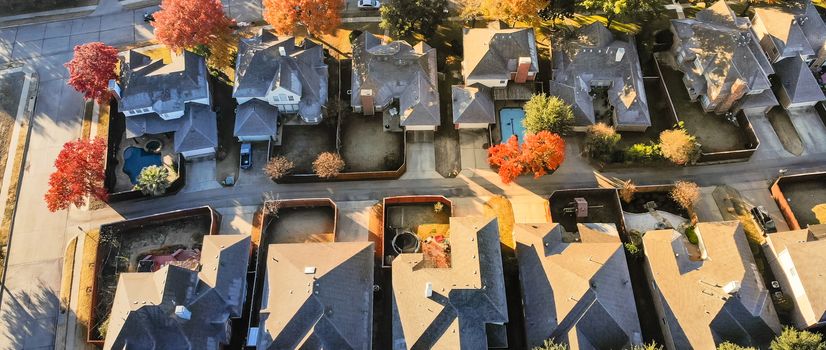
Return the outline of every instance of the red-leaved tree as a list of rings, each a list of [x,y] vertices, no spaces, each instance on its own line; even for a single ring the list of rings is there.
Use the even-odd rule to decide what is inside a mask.
[[[535,179],[547,174],[547,170],[555,170],[563,163],[565,156],[565,141],[558,135],[545,130],[538,133],[525,135],[525,140],[522,146],[522,159],[525,165],[525,172],[533,172]]]
[[[543,176],[550,170],[555,170],[564,162],[565,152],[565,142],[559,135],[546,131],[542,131],[536,134],[526,134],[524,143],[520,145],[516,136],[512,136],[507,142],[490,147],[488,151],[488,158],[489,164],[498,168],[498,173],[503,183],[507,184],[513,181],[520,175],[527,173],[533,173],[536,179]]]
[[[99,137],[93,140],[80,139],[66,143],[54,163],[56,170],[50,175],[49,188],[45,196],[45,200],[49,210],[53,212],[67,208],[73,203],[77,208],[83,205],[87,196],[93,196],[104,201],[109,197],[104,185],[105,175],[105,164],[106,144],[103,138]]]
[[[296,25],[303,25],[311,35],[330,34],[334,32],[339,26],[341,21],[340,14],[344,2],[340,0],[264,0],[264,18],[273,28],[277,33],[285,35],[291,35]]]
[[[116,67],[118,62],[117,49],[99,42],[92,42],[74,47],[74,57],[65,66],[69,72],[69,79],[68,84],[79,92],[83,93],[85,98],[89,99],[93,99],[102,104],[108,102],[111,97],[111,93],[108,89],[108,84],[110,80],[117,78],[116,71]]]
[[[498,173],[503,183],[507,184],[511,182],[524,172],[524,164],[521,158],[521,149],[517,137],[514,135],[505,143],[493,146],[488,149],[488,158],[489,164],[498,168]]]
[[[224,14],[221,0],[163,0],[160,10],[153,14],[155,20],[151,23],[155,29],[154,33],[158,41],[174,51],[179,52],[184,49],[192,48],[198,45],[208,45],[221,38],[225,38],[232,31],[231,27],[235,25],[235,21]]]

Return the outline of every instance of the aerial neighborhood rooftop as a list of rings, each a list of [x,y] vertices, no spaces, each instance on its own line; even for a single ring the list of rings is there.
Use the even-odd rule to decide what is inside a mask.
[[[592,0],[588,1],[402,0],[4,0],[0,4],[0,279],[0,349],[178,349],[182,350],[265,349],[764,350],[826,349],[826,2],[820,0]]]

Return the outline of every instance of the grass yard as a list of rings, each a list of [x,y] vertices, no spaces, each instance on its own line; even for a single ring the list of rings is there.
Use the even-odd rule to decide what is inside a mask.
[[[505,196],[495,196],[485,203],[484,210],[485,216],[497,217],[501,243],[512,249],[515,249],[515,241],[513,237],[513,229],[515,221],[512,205],[510,201]]]

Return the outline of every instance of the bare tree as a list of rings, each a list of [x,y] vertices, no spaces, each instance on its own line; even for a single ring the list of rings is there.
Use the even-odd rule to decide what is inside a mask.
[[[688,181],[677,181],[670,194],[672,198],[676,202],[682,207],[691,212],[692,212],[695,205],[700,200],[700,192],[699,187],[696,183]]]
[[[271,159],[265,166],[263,170],[267,176],[269,176],[272,180],[276,180],[288,174],[294,167],[294,163],[285,157],[283,156],[276,156]]]
[[[339,154],[331,152],[322,152],[313,163],[313,170],[320,178],[332,178],[338,175],[343,170],[345,163]]]

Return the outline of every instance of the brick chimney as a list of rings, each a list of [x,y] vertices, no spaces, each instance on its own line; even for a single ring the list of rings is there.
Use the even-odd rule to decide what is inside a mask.
[[[374,101],[373,96],[373,91],[370,89],[364,89],[366,90],[361,90],[360,95],[362,110],[364,115],[374,115],[375,111]]]
[[[519,57],[518,62],[517,69],[514,80],[517,83],[525,83],[528,79],[528,73],[531,67],[532,62],[530,57]]]

